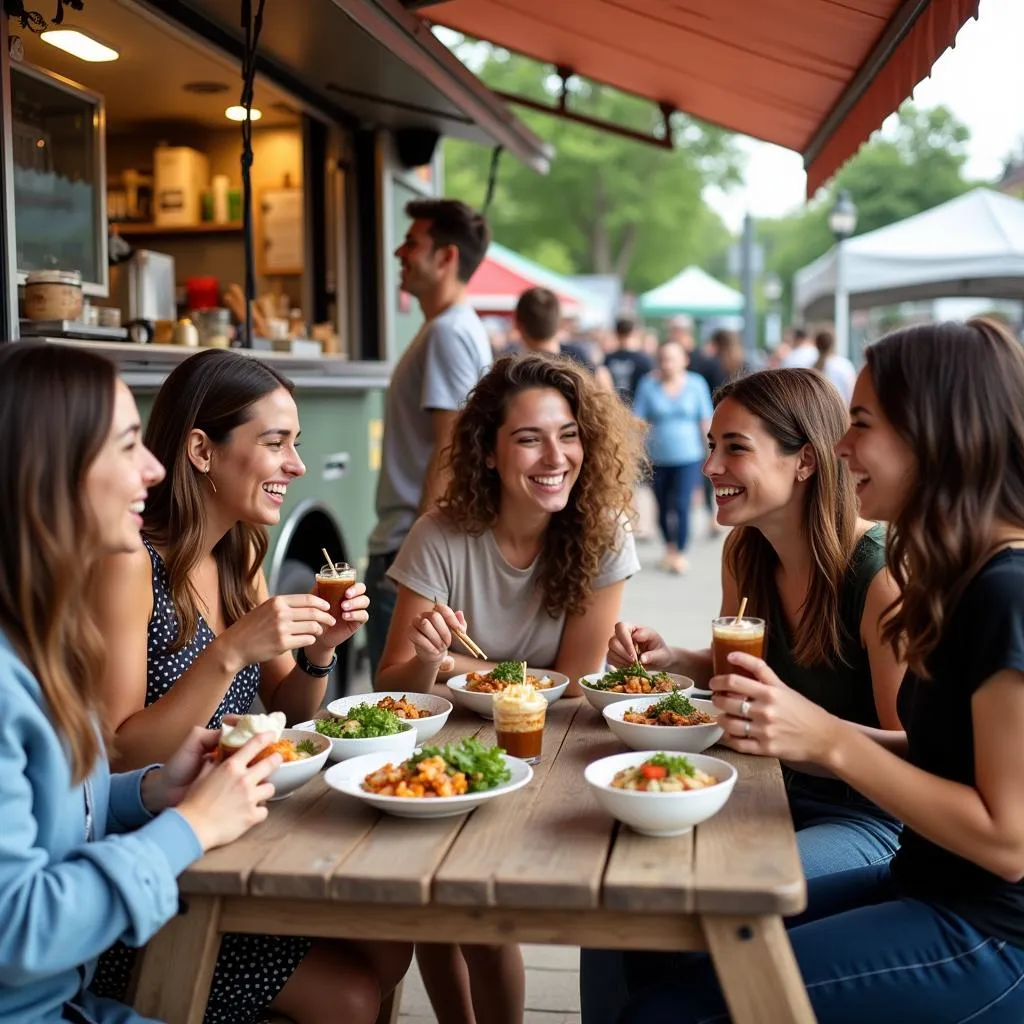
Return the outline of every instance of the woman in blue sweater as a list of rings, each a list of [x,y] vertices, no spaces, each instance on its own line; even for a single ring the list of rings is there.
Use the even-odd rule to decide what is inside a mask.
[[[666,554],[661,568],[680,575],[688,569],[685,551],[688,543],[690,509],[694,490],[701,479],[701,467],[706,454],[705,438],[713,412],[711,396],[708,385],[702,376],[687,370],[687,354],[678,342],[666,342],[659,350],[657,371],[641,379],[636,391],[633,406],[634,415],[650,422],[649,452],[653,469],[653,488],[658,508],[659,525],[666,544]]]
[[[208,849],[232,841],[266,816],[265,802],[274,790],[266,779],[280,761],[276,756],[247,767],[271,737],[258,737],[236,757],[213,770],[199,772],[218,735],[197,730],[167,764],[111,777],[99,729],[95,689],[104,654],[86,604],[80,599],[96,557],[140,547],[141,512],[148,487],[162,479],[164,470],[139,441],[140,422],[133,398],[108,361],[88,353],[20,341],[0,348],[0,432],[7,452],[0,460],[0,771],[0,1020],[7,1022],[109,1024],[137,1024],[143,1019],[127,1007],[85,992],[97,956],[118,939],[141,946],[178,912],[177,876]]]

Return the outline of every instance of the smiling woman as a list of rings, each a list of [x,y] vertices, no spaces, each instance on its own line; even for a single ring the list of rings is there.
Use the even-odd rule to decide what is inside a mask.
[[[121,768],[149,763],[199,724],[218,729],[225,714],[247,713],[257,694],[268,710],[283,712],[290,721],[310,719],[321,703],[336,648],[366,621],[367,600],[361,583],[347,589],[336,621],[325,601],[311,593],[270,597],[261,566],[267,547],[266,527],[277,523],[289,483],[306,472],[297,450],[300,427],[291,383],[262,362],[236,353],[209,349],[184,361],[168,378],[156,398],[144,437],[168,468],[168,478],[153,488],[143,515],[143,549],[104,561],[95,584],[94,606],[109,651],[102,688],[108,724],[115,741],[115,761]],[[337,1019],[373,1021],[381,998],[397,983],[409,961],[409,951],[397,946],[314,943],[310,939],[261,936],[226,936],[213,982],[206,1021],[244,1021],[272,1005],[301,1024]],[[102,995],[120,997],[128,985],[133,953],[120,945],[102,959],[93,987]]]
[[[490,656],[564,674],[572,681],[566,695],[579,696],[578,678],[603,667],[604,638],[619,614],[625,580],[640,569],[630,526],[633,487],[641,472],[643,427],[617,397],[569,359],[528,354],[499,360],[471,393],[455,425],[450,456],[451,480],[439,508],[416,521],[388,574],[399,585],[397,602],[375,686],[381,690],[426,690],[438,679],[461,673],[489,673],[495,662],[447,654],[454,635],[469,620],[472,636]],[[439,1020],[511,1021],[523,1019],[524,975],[518,947],[442,946],[417,946],[418,963]]]

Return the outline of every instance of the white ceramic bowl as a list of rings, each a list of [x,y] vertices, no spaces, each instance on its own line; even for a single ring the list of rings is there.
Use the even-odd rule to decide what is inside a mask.
[[[418,708],[430,711],[430,716],[408,721],[415,727],[418,743],[421,745],[437,734],[445,724],[453,708],[452,702],[442,696],[405,691],[383,691],[366,694],[352,695],[332,701],[327,706],[328,712],[343,718],[351,708],[363,703],[376,704],[386,697],[390,697],[397,701],[404,697],[409,703]]]
[[[506,755],[505,760],[511,774],[510,781],[487,791],[451,797],[421,798],[410,798],[376,795],[363,790],[362,784],[367,775],[389,763],[397,763],[409,756],[404,754],[400,757],[382,753],[377,753],[354,758],[332,767],[325,773],[325,780],[329,786],[344,794],[360,800],[378,809],[399,817],[414,818],[445,818],[467,813],[486,801],[511,793],[527,785],[533,777],[533,770],[526,762]]]
[[[323,737],[331,741],[330,761],[336,762],[368,754],[386,751],[392,756],[402,760],[414,750],[418,743],[416,726],[406,722],[410,727],[398,733],[387,736],[358,739]],[[314,719],[309,721],[297,724],[294,728],[307,734],[322,735],[316,731]]]
[[[468,709],[487,719],[493,719],[492,703],[494,694],[470,691],[466,689],[467,675],[458,675],[449,679],[447,684],[453,702]],[[568,686],[569,680],[565,674],[549,671],[544,671],[528,668],[527,674],[542,677],[546,676],[554,682],[551,687],[537,690],[551,705],[560,698]]]
[[[296,743],[311,739],[315,745],[317,752],[310,757],[280,765],[268,779],[275,787],[275,794],[272,800],[279,800],[288,796],[315,777],[326,761],[331,750],[330,739],[315,733],[311,736],[308,732],[295,728],[285,728],[282,733],[282,739],[291,740]]]
[[[640,697],[607,705],[602,714],[610,729],[621,741],[634,750],[662,749],[677,752],[699,753],[718,741],[724,732],[717,723],[685,726],[641,725],[624,721],[623,716],[628,712],[643,711],[662,700],[666,694]],[[694,698],[689,698],[694,707],[717,718],[722,713],[711,701]]]
[[[636,699],[638,695],[634,694],[613,692],[594,688],[591,684],[603,678],[607,673],[602,672],[585,675],[579,681],[581,688],[586,699],[596,710],[601,711],[611,704],[621,701]],[[694,682],[691,678],[672,673],[666,673],[675,685],[675,689],[685,694],[693,690]],[[660,697],[667,696],[663,692]]]
[[[659,751],[649,750],[608,756],[591,763],[585,770],[585,778],[602,806],[608,813],[640,834],[655,837],[680,836],[710,818],[724,806],[734,787],[737,776],[736,768],[724,761],[704,754],[688,754],[687,758],[696,768],[720,780],[718,784],[701,789],[672,793],[649,793],[612,788],[610,783],[618,771],[640,764]]]

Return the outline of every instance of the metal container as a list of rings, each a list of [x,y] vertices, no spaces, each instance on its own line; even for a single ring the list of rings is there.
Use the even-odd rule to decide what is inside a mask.
[[[26,319],[37,321],[53,321],[58,320],[77,321],[82,313],[84,299],[81,274],[77,271],[49,270],[37,270],[29,273],[26,280],[24,306]]]

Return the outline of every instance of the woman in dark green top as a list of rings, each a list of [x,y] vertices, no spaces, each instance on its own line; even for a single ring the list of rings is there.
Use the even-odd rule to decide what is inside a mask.
[[[880,617],[899,592],[885,569],[885,528],[858,518],[853,478],[833,449],[848,427],[848,414],[833,384],[814,370],[778,369],[751,374],[719,389],[709,438],[711,451],[703,470],[715,486],[719,523],[734,528],[724,547],[722,615],[736,615],[741,595],[747,597],[749,613],[767,620],[765,660],[782,680],[832,714],[872,731],[899,729],[895,698],[904,669],[881,638]],[[837,780],[787,765],[786,778],[805,874],[810,877],[887,861],[896,850],[899,822]],[[671,648],[649,628],[620,623],[610,644],[609,661],[628,665],[638,651],[645,666],[679,672],[706,686],[712,675],[711,650],[691,651]]]

